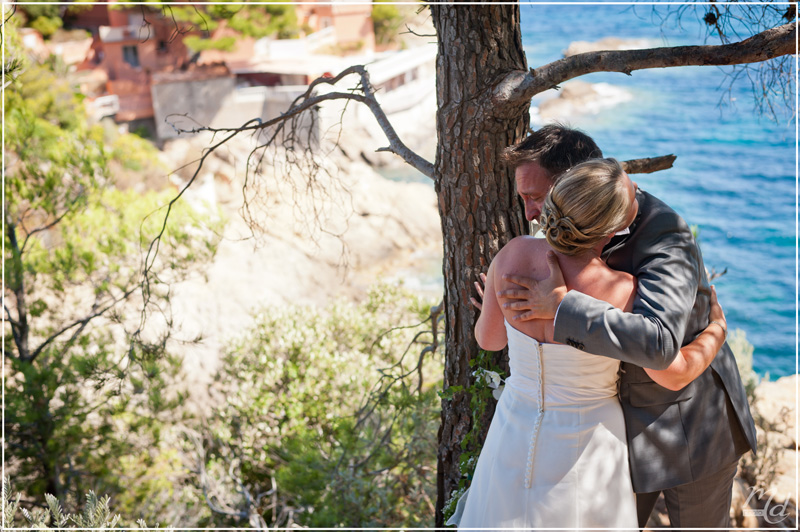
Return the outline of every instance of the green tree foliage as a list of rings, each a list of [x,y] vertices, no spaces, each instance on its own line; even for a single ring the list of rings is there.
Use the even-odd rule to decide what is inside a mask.
[[[397,6],[389,2],[389,0],[380,0],[373,4],[371,17],[373,22],[375,36],[377,44],[389,44],[395,42],[398,36],[398,31],[402,25],[404,18]]]
[[[268,37],[274,37],[282,39],[297,37],[299,32],[298,23],[296,15],[295,6],[290,4],[269,3],[256,6],[228,6],[221,4],[209,7],[209,15],[227,21],[229,27],[244,35],[257,38]]]
[[[236,48],[236,38],[232,36],[224,37],[217,39],[207,39],[195,35],[191,35],[184,38],[183,43],[193,52],[197,52],[207,50],[218,50],[228,52],[234,51]]]
[[[45,0],[32,0],[34,1],[16,7],[23,16],[26,21],[27,25],[42,33],[44,38],[48,38],[63,26],[62,13],[63,6],[45,3]]]
[[[45,39],[52,37],[57,31],[63,27],[63,20],[59,17],[48,17],[40,16],[30,22],[30,27],[40,32]]]
[[[213,410],[201,462],[202,487],[215,509],[228,511],[229,517],[216,520],[215,526],[236,526],[258,514],[268,526],[288,526],[292,523],[317,527],[423,526],[433,518],[435,490],[436,430],[439,421],[440,355],[420,354],[424,346],[413,343],[413,338],[431,340],[430,321],[422,323],[430,313],[430,305],[399,289],[380,285],[359,305],[339,303],[326,310],[296,308],[270,309],[257,316],[255,326],[228,350],[216,379],[215,389],[224,400]],[[399,324],[422,325],[402,328]]]
[[[128,154],[106,144],[101,126],[88,127],[81,101],[52,69],[23,56],[11,21],[4,30],[6,54],[19,59],[21,74],[4,89],[6,157],[5,194],[4,316],[6,371],[6,402],[7,468],[29,496],[40,499],[44,493],[53,494],[73,509],[86,504],[79,497],[91,487],[115,494],[125,484],[114,469],[120,459],[158,442],[165,419],[183,396],[167,384],[180,368],[180,360],[170,353],[169,285],[188,274],[194,264],[211,258],[216,248],[199,218],[188,208],[178,208],[162,241],[159,275],[146,311],[160,314],[161,324],[144,323],[139,291],[141,252],[161,226],[161,218],[152,214],[173,195],[169,192],[140,194],[116,188],[109,170],[112,164],[124,166]]]
[[[184,38],[184,43],[195,52],[212,49],[230,51],[235,49],[235,38],[228,36],[214,40],[209,36],[223,23],[243,36],[259,39],[265,37],[284,39],[299,37],[300,31],[294,5],[276,2],[262,3],[258,5],[235,4],[230,0],[196,8],[172,5],[162,7],[161,12],[165,17],[172,18],[182,27],[182,31],[196,30],[202,33],[198,35],[189,35]]]
[[[16,7],[25,15],[28,20],[32,20],[39,17],[56,18],[61,16],[63,7],[46,0],[32,0]]]

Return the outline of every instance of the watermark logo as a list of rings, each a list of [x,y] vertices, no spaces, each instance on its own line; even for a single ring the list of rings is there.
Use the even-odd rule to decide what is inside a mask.
[[[788,506],[791,495],[787,495],[782,503],[774,502],[775,494],[761,488],[751,488],[751,492],[744,504],[743,515],[759,517],[765,522],[769,524],[778,524],[789,518]],[[760,508],[750,508],[752,500],[752,506],[764,506]]]

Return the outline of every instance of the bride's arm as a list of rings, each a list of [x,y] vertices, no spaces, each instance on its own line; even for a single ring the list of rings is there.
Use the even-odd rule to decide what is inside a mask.
[[[721,307],[718,302],[715,289],[712,285],[709,315],[709,325],[691,343],[684,346],[668,368],[664,370],[656,370],[644,368],[648,375],[657,383],[666,388],[676,391],[685,387],[701,374],[709,366],[724,343],[727,332],[727,324]]]
[[[481,313],[475,325],[475,337],[477,342],[482,349],[489,351],[498,351],[504,348],[507,344],[507,337],[504,322],[504,317],[498,302],[496,293],[495,272],[496,257],[490,265],[486,278],[486,283]]]

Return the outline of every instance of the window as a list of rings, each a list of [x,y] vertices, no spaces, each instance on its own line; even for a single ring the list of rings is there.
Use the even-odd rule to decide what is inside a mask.
[[[123,60],[130,65],[137,68],[140,67],[140,64],[138,56],[138,50],[136,46],[123,46]]]

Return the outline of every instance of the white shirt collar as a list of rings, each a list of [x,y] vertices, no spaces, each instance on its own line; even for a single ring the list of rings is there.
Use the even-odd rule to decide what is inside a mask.
[[[630,226],[627,227],[615,233],[615,236],[621,236],[630,234]]]

